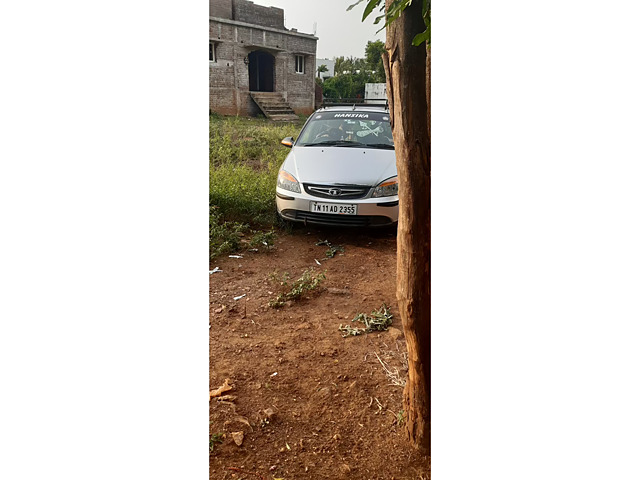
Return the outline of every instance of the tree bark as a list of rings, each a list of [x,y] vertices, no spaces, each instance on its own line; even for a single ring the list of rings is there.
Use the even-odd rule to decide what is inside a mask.
[[[430,152],[431,130],[431,46],[426,44],[426,84],[427,106],[427,129],[429,145],[429,161],[430,159]]]
[[[430,141],[427,105],[427,92],[430,88],[430,77],[427,68],[427,51],[424,46],[412,46],[413,37],[425,29],[421,13],[421,2],[413,2],[387,29],[384,62],[387,81],[390,116],[395,146],[399,186],[399,214],[397,248],[397,298],[407,344],[409,369],[407,382],[404,392],[404,407],[406,414],[406,427],[413,446],[430,455],[430,421],[431,417],[430,400],[431,363],[430,240]],[[387,9],[392,0],[386,0]]]

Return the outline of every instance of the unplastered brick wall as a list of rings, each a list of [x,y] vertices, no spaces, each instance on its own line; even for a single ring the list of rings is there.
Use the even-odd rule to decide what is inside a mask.
[[[233,4],[233,0],[209,0],[210,6],[209,16],[214,17],[232,19]]]
[[[299,36],[289,36],[287,43],[289,54],[287,63],[285,68],[286,77],[287,100],[296,113],[309,114],[313,112],[315,103],[315,87],[314,78],[316,43],[316,39]],[[295,59],[296,55],[303,55],[305,64],[304,73],[297,73],[295,67]]]
[[[251,51],[262,50],[274,56],[274,91],[282,93],[296,113],[311,114],[314,108],[314,76],[316,44],[317,39],[312,36],[286,30],[275,32],[266,27],[255,24],[249,25],[237,24],[237,18],[229,21],[210,19],[210,40],[215,46],[216,62],[210,62],[210,109],[219,113],[233,115],[254,115],[261,112],[250,96],[248,58]],[[303,55],[305,59],[305,72],[300,74],[295,71],[295,55]]]
[[[265,31],[263,36],[264,44],[269,47],[277,49],[286,48],[287,42],[287,37],[291,37],[289,35],[281,34],[269,31]]]
[[[235,29],[237,31],[236,38],[238,43],[242,45],[250,45],[253,35],[253,29],[246,27],[240,26],[236,26]]]
[[[230,115],[235,115],[238,113],[236,101],[237,95],[236,89],[234,85],[224,81],[222,76],[215,75],[213,71],[210,68],[210,110],[214,111],[221,114]]]
[[[275,80],[274,91],[285,93],[285,100],[287,91],[286,88],[286,68],[289,60],[290,54],[287,52],[279,52],[275,57]]]
[[[287,100],[296,113],[309,114],[313,112],[315,99],[315,87],[313,71],[313,63],[306,62],[314,62],[310,57],[305,58],[306,65],[304,74],[295,73],[295,60],[290,60],[287,70]]]
[[[287,43],[287,49],[294,53],[298,53],[313,54],[315,57],[316,49],[316,39],[312,37],[306,37],[289,35]]]
[[[223,42],[214,42],[216,55],[216,63],[211,66],[224,66],[229,67],[233,66],[235,61],[234,54],[234,47],[233,43],[227,41]],[[225,74],[230,73],[225,71]]]
[[[256,5],[252,2],[247,0],[233,0],[233,19],[237,21],[259,25],[274,28],[279,28],[284,29],[284,10],[276,7],[265,7],[260,5]]]
[[[238,114],[236,79],[236,65],[235,44],[233,41],[233,30],[232,26],[214,21],[210,21],[210,40],[215,46],[215,52],[216,62],[210,62],[210,100],[209,105],[211,110],[221,114],[230,115],[234,115]]]

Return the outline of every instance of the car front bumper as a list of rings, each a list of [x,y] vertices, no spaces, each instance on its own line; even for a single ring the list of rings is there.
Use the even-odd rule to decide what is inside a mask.
[[[341,226],[386,226],[396,224],[398,220],[398,196],[344,200],[339,201],[310,196],[305,193],[296,193],[276,188],[276,203],[278,212],[281,217],[287,220],[304,223]],[[311,212],[310,202],[317,202],[335,204],[357,205],[357,215],[319,213]]]

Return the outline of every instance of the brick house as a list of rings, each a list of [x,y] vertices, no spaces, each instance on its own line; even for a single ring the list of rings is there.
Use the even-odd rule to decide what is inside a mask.
[[[276,7],[264,7],[247,0],[210,0],[210,35],[209,54],[210,76],[210,111],[230,115],[255,115],[261,112],[274,119],[285,119],[292,114],[311,114],[315,106],[315,89],[314,72],[317,37],[299,32],[295,29],[286,29],[284,25],[284,10]]]

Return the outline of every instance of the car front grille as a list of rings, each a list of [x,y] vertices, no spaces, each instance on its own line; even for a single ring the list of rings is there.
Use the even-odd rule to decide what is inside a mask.
[[[316,213],[286,209],[280,213],[286,218],[307,223],[328,225],[361,227],[372,226],[381,226],[394,224],[389,217],[381,216],[342,215]]]
[[[315,197],[337,199],[357,199],[365,197],[370,190],[370,186],[354,185],[341,185],[337,186],[333,185],[307,184],[303,184],[306,193]]]

